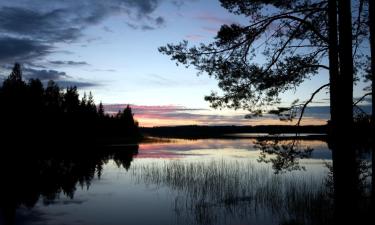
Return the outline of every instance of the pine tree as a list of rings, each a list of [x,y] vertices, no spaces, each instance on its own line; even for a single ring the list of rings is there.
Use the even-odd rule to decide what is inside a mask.
[[[106,115],[105,114],[104,108],[102,102],[100,102],[100,103],[97,110],[98,114],[99,117],[102,118]]]
[[[19,63],[15,63],[15,64],[10,75],[8,79],[12,81],[18,82],[22,81],[22,76],[21,65]]]
[[[87,105],[89,113],[94,114],[98,113],[97,112],[95,104],[93,95],[92,94],[90,90],[89,95],[87,102]]]

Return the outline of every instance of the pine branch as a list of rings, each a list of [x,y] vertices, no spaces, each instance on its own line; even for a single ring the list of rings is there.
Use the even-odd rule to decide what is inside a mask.
[[[328,84],[323,85],[317,89],[317,90],[313,92],[310,98],[311,99],[309,99],[303,104],[300,116],[298,121],[296,125],[296,126],[300,126],[301,121],[303,117],[305,110],[308,104],[310,104],[314,98],[316,94],[320,92],[323,89],[330,86],[330,83],[326,83]]]

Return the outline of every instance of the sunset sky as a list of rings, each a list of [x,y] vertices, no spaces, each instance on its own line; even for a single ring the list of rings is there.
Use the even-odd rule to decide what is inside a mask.
[[[142,126],[197,124],[231,124],[240,125],[271,124],[280,123],[277,119],[269,116],[253,120],[244,119],[245,111],[221,110],[212,110],[203,98],[213,90],[218,91],[217,82],[206,75],[196,76],[197,71],[192,68],[178,67],[166,56],[159,53],[158,47],[171,43],[187,40],[192,44],[207,43],[212,41],[221,25],[234,23],[249,24],[249,19],[227,13],[217,0],[70,0],[61,1],[40,0],[0,0],[0,77],[3,78],[9,74],[12,66],[16,61],[22,64],[25,78],[38,78],[44,81],[53,79],[63,86],[77,85],[81,93],[91,91],[97,103],[101,101],[105,104],[108,112],[115,112],[127,104],[131,104],[136,117]],[[296,91],[283,94],[283,105],[288,105],[295,99],[306,100],[316,88],[328,82],[327,72],[321,70],[321,73],[305,83]],[[316,99],[306,116],[305,124],[324,123],[328,118],[328,96],[324,91]],[[360,83],[354,96],[361,96],[364,84]],[[259,64],[263,63],[259,57]]]

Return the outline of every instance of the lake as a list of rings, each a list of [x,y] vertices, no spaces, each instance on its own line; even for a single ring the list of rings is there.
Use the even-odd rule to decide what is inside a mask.
[[[123,224],[138,225],[161,224],[206,224],[229,225],[256,224],[331,224],[334,210],[332,151],[328,148],[327,143],[319,140],[279,141],[266,140],[262,143],[254,139],[203,139],[199,140],[161,139],[137,145],[113,145],[89,154],[79,154],[57,155],[31,158],[18,156],[3,158],[1,172],[2,176],[0,224],[4,224],[103,225],[118,225]],[[371,169],[371,156],[367,150],[358,154],[362,166]],[[361,194],[368,196],[371,190],[369,177],[364,177],[361,184]]]

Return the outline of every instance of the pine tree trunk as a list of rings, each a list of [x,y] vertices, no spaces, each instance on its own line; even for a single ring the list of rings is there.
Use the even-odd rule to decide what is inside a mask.
[[[375,135],[375,116],[374,112],[375,98],[374,99],[375,85],[374,83],[375,79],[375,4],[373,0],[370,0],[369,3],[369,20],[370,34],[370,38],[371,58],[371,68],[372,88],[372,119],[373,131]]]
[[[353,123],[353,80],[354,70],[353,66],[352,35],[352,28],[351,5],[351,0],[338,0],[339,36],[339,63],[340,73],[338,81],[338,85],[337,89],[339,98],[338,100],[339,108],[339,115],[337,123],[338,127],[338,132],[345,137],[352,137]]]
[[[372,96],[372,114],[371,118],[372,132],[372,137],[374,137],[375,135],[375,109],[374,111],[375,101],[374,95],[375,89],[375,83],[374,85],[375,77],[375,5],[373,0],[369,0],[369,18],[370,38],[371,60],[371,64]],[[373,170],[372,177],[372,210],[374,210],[375,208],[375,177],[374,173],[375,169],[375,140],[372,139],[372,172]]]
[[[353,80],[354,70],[353,66],[352,35],[351,0],[337,0],[338,12],[338,23],[339,43],[338,47],[339,63],[339,73],[334,95],[335,107],[336,125],[333,136],[333,147],[332,151],[333,157],[335,209],[335,219],[337,224],[342,224],[354,222],[358,217],[358,180],[359,182],[356,160],[356,153],[354,148],[353,139]]]
[[[330,130],[329,135],[331,136],[338,133],[336,131],[337,129],[337,120],[338,114],[337,105],[339,102],[337,96],[337,84],[339,72],[338,69],[338,48],[337,25],[337,4],[336,0],[329,0],[328,5],[328,10],[329,32],[329,60],[330,92],[330,112],[331,116],[330,123]]]

